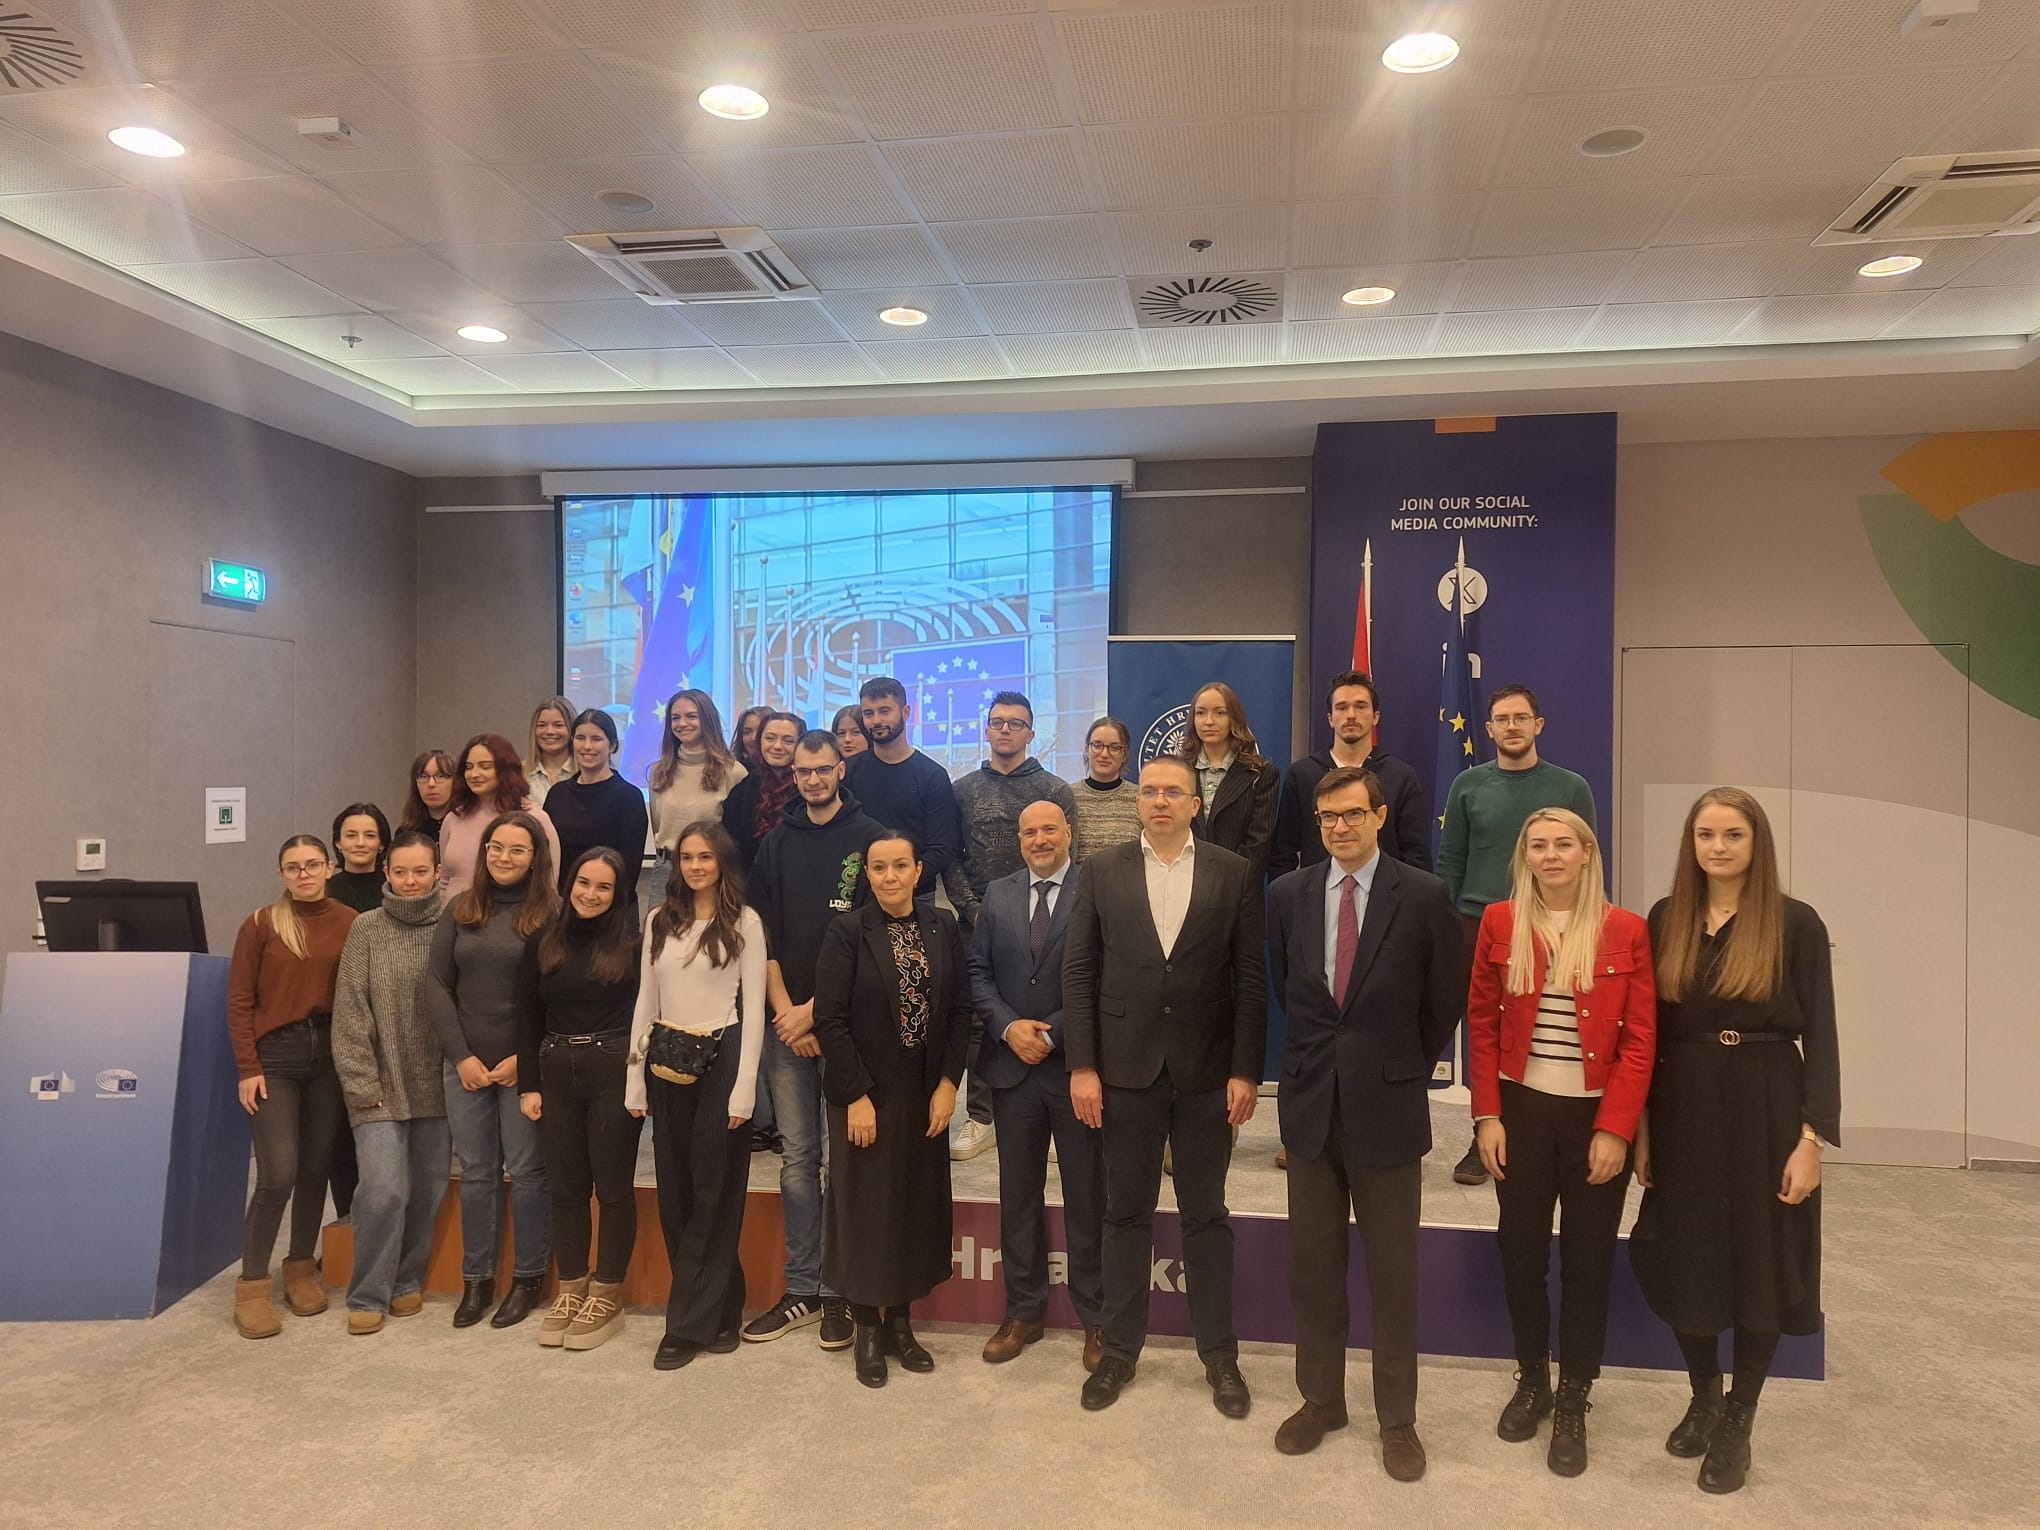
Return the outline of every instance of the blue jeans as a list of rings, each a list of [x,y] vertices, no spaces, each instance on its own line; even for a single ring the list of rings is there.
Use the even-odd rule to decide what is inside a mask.
[[[516,1088],[494,1085],[469,1093],[451,1064],[443,1064],[448,1122],[459,1170],[464,1280],[486,1280],[495,1276],[500,1246],[501,1181],[507,1175],[512,1182],[511,1204],[515,1247],[513,1273],[517,1279],[540,1279],[546,1273],[550,1256],[550,1200],[538,1124],[521,1115]]]
[[[354,1254],[346,1302],[350,1309],[387,1313],[392,1298],[422,1291],[438,1210],[444,1195],[450,1162],[450,1131],[445,1117],[425,1119],[366,1122],[352,1129],[361,1176],[353,1204]]]
[[[783,1144],[780,1185],[786,1232],[785,1290],[793,1295],[834,1294],[821,1281],[825,1213],[823,1152],[827,1140],[820,1058],[800,1058],[774,1033],[767,1031],[760,1065]]]

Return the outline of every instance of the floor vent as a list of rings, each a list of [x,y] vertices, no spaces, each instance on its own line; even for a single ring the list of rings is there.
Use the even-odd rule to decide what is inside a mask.
[[[749,228],[569,235],[567,240],[639,299],[652,305],[771,300],[806,300],[820,297],[817,289],[763,231]]]
[[[1130,288],[1142,328],[1171,328],[1278,322],[1282,319],[1281,275],[1194,276],[1132,282]]]
[[[1971,154],[1915,157],[1899,160],[1867,190],[1813,244],[1831,245],[2040,233],[2040,149]]]

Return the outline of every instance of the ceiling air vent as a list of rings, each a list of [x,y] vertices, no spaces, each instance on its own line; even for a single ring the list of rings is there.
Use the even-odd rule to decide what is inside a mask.
[[[52,23],[31,11],[11,6],[0,12],[0,93],[38,90],[75,84],[86,74],[87,64],[82,48]]]
[[[570,235],[567,240],[642,301],[651,305],[819,298],[819,292],[765,233],[756,228]]]
[[[1813,241],[1816,246],[2040,233],[2040,149],[2033,150],[1917,157],[1899,160],[1854,202],[1832,226]]]
[[[1174,328],[1277,322],[1282,318],[1281,279],[1279,274],[1180,277],[1132,283],[1130,288],[1142,328]]]

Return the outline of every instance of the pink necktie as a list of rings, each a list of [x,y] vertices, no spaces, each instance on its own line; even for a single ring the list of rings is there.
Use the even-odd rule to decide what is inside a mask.
[[[1357,954],[1359,926],[1355,897],[1357,886],[1357,879],[1348,873],[1343,879],[1343,886],[1337,918],[1335,960],[1336,997],[1341,1007],[1345,1005]]]

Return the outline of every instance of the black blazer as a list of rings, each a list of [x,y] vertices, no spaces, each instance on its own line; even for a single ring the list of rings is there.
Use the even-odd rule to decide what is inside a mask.
[[[1442,880],[1383,854],[1378,858],[1361,925],[1351,988],[1345,1005],[1337,1005],[1326,981],[1325,891],[1337,864],[1329,860],[1278,877],[1269,892],[1271,972],[1288,1021],[1278,1101],[1281,1139],[1290,1152],[1314,1159],[1325,1156],[1336,1089],[1347,1163],[1387,1166],[1421,1158],[1432,1146],[1427,1080],[1459,1021],[1467,992],[1463,929]]]
[[[1272,763],[1263,761],[1256,767],[1237,756],[1221,778],[1208,808],[1199,811],[1192,828],[1199,838],[1243,856],[1249,862],[1257,887],[1265,876],[1270,858],[1279,797],[1280,773]]]
[[[968,952],[972,996],[985,1033],[974,1065],[987,1086],[1007,1089],[1023,1081],[1032,1069],[1004,1041],[1004,1032],[1016,1019],[1034,1019],[1050,1025],[1052,1052],[1037,1066],[1060,1074],[1066,1069],[1067,1043],[1063,1028],[1063,971],[1068,923],[1081,868],[1072,864],[1054,901],[1045,946],[1037,958],[1028,947],[1034,873],[1027,867],[993,881],[986,887]]]
[[[1202,1091],[1220,1088],[1232,1077],[1258,1081],[1264,1070],[1267,989],[1263,944],[1263,891],[1247,860],[1208,842],[1194,845],[1192,897],[1173,952],[1164,957],[1147,897],[1143,839],[1138,838],[1088,857],[1069,914],[1063,976],[1063,1027],[1071,1070],[1095,1069],[1109,1086],[1136,1089],[1151,1086],[1165,1067],[1177,1089]]]
[[[929,1096],[943,1077],[956,1084],[963,1075],[973,1016],[965,954],[953,915],[929,902],[917,903],[915,909],[929,963],[929,1024],[917,1069],[900,1043],[900,983],[882,908],[874,901],[834,919],[824,934],[817,962],[813,1017],[815,1034],[824,1053],[824,1090],[831,1104],[845,1106],[870,1093],[876,1105],[894,1088],[911,1088]]]

